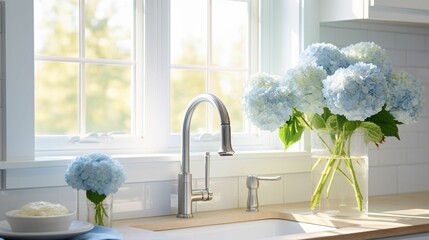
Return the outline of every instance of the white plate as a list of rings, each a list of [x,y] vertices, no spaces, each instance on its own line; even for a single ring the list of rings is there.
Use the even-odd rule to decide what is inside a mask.
[[[33,233],[29,232],[30,233],[24,232],[13,232],[10,227],[7,221],[0,221],[0,237],[15,239],[44,239],[48,240],[70,238],[89,231],[93,229],[94,225],[87,222],[79,221],[73,221],[67,231],[47,232],[37,232]]]

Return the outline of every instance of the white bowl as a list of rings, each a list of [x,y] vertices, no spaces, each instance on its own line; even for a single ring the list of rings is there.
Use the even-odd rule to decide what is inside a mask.
[[[75,219],[76,213],[75,211],[72,211],[67,214],[62,215],[46,216],[22,216],[16,215],[17,210],[13,210],[6,213],[6,219],[10,226],[13,232],[49,232],[64,231],[68,230],[73,220]]]

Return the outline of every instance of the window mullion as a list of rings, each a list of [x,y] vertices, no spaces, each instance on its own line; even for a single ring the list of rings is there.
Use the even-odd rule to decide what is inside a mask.
[[[144,111],[142,106],[144,106],[143,86],[144,76],[144,0],[134,0],[134,24],[133,29],[134,33],[132,57],[133,61],[132,92],[133,96],[131,100],[132,101],[131,124],[131,133],[139,136],[143,136],[143,131]]]
[[[170,106],[170,55],[168,46],[170,45],[170,0],[145,0],[145,44],[144,49],[145,67],[144,72],[146,80],[144,84],[144,95],[146,99],[151,101],[145,101],[144,108],[145,113],[144,118],[144,139],[150,139],[145,146],[155,151],[161,151],[167,149],[169,145],[170,131],[169,127],[170,123],[169,104]]]
[[[212,23],[213,25],[212,16],[212,10],[213,4],[212,0],[208,0],[208,2],[207,7],[208,5],[207,14],[207,65],[208,67],[212,67],[212,33]],[[212,132],[213,120],[212,116],[213,114],[212,108],[207,108],[206,112],[207,128],[208,132]],[[206,72],[207,79],[206,86],[207,92],[211,92],[212,91],[211,87],[212,81],[212,72],[209,68]]]
[[[85,108],[86,104],[85,95],[85,62],[80,60],[79,67],[79,75],[78,88],[79,102],[78,119],[79,131],[81,135],[85,134],[86,130],[86,124],[85,117],[86,119]],[[79,58],[84,60],[85,56],[85,0],[80,0],[79,3]]]

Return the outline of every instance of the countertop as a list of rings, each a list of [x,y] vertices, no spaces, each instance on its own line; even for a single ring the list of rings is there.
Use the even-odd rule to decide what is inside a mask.
[[[178,219],[174,216],[169,216],[123,220],[114,222],[113,227],[120,231],[125,240],[144,239],[152,240],[171,239],[171,237],[164,235],[156,230],[162,230],[214,224],[272,218],[280,218],[316,224],[336,227],[336,229],[323,232],[300,234],[293,235],[293,239],[371,239],[427,232],[429,233],[429,192],[422,193],[412,193],[396,195],[369,197],[369,212],[368,217],[359,219],[341,218],[328,218],[315,215],[310,212],[308,203],[299,203],[265,206],[261,206],[259,212],[253,213],[249,213],[242,209],[236,209],[194,213],[194,218],[188,219]],[[289,235],[287,239],[292,239]]]

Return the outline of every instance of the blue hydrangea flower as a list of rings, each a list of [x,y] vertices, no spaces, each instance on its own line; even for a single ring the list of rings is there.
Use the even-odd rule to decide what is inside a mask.
[[[326,107],[326,102],[324,99],[322,91],[323,86],[321,81],[327,77],[327,72],[320,67],[310,66],[299,66],[289,70],[285,77],[285,83],[286,87],[291,93],[294,98],[295,108],[302,112],[307,113],[312,113],[323,114],[323,108]]]
[[[328,75],[332,75],[337,69],[342,68],[348,67],[350,65],[347,57],[335,46],[331,44],[321,43],[312,44],[305,49],[301,55],[300,60],[300,64],[305,66],[307,65],[320,66],[326,71]]]
[[[284,125],[284,124],[290,117],[292,113],[292,100],[290,97],[290,92],[280,84],[279,77],[271,76],[265,73],[258,73],[251,77],[251,78],[247,83],[242,100],[242,108],[247,116],[254,125],[263,130],[273,131]]]
[[[344,115],[348,120],[353,121],[359,120],[362,121],[371,116],[379,112],[382,108],[386,101],[387,95],[387,82],[384,76],[375,65],[360,62],[343,69],[337,70],[332,76],[328,76],[323,82],[324,89],[323,90],[324,97],[326,98],[328,108],[334,114]]]
[[[112,159],[109,155],[101,153],[95,153],[91,154],[78,156],[69,166],[65,174],[65,180],[68,185],[75,189],[96,192],[101,195],[103,194],[108,195],[117,192],[119,188],[125,181],[126,177],[123,169],[119,162]]]
[[[341,48],[341,52],[349,58],[349,60],[352,64],[358,62],[371,63],[377,66],[383,74],[387,77],[389,76],[392,69],[391,62],[387,59],[385,54],[385,50],[373,42],[361,42],[359,43],[350,45],[342,49]]]
[[[420,82],[407,73],[402,71],[400,72],[394,72],[388,80],[388,88],[389,92],[387,100],[386,109],[388,111],[400,122],[407,124],[417,122],[418,119],[423,109],[424,98],[423,89]]]

